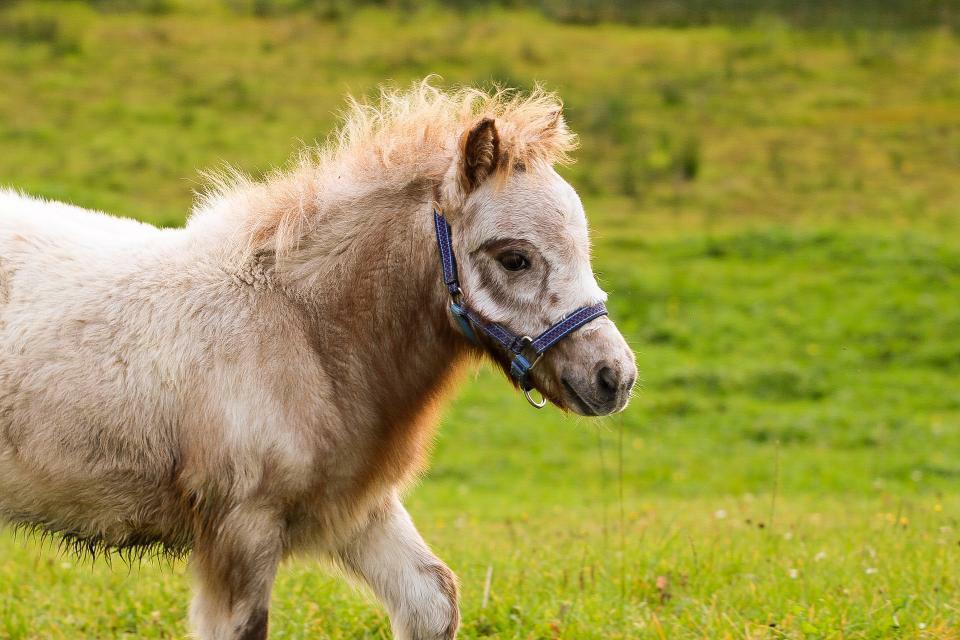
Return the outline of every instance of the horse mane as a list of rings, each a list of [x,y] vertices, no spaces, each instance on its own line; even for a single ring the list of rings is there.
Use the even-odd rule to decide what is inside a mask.
[[[567,128],[562,115],[562,102],[556,94],[538,86],[528,92],[499,87],[490,91],[469,87],[445,91],[433,85],[429,76],[405,90],[381,86],[377,100],[369,101],[349,97],[339,125],[325,142],[302,149],[289,166],[274,171],[260,182],[230,167],[204,174],[210,186],[200,197],[189,224],[215,224],[206,219],[218,218],[230,228],[235,248],[249,256],[251,252],[268,251],[281,255],[298,247],[305,234],[319,225],[335,223],[351,202],[384,189],[399,189],[424,178],[438,183],[448,171],[463,133],[483,117],[494,118],[499,133],[501,157],[497,177],[503,179],[512,171],[572,162],[569,154],[577,145],[576,135]]]

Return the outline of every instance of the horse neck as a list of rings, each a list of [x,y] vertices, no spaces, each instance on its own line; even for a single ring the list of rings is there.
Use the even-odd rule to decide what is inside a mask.
[[[379,191],[340,209],[336,223],[320,226],[322,250],[303,266],[319,275],[304,293],[318,351],[338,389],[338,396],[356,400],[358,394],[364,395],[370,421],[384,427],[413,420],[447,385],[467,349],[449,322],[446,291],[442,283],[428,192],[415,188]]]

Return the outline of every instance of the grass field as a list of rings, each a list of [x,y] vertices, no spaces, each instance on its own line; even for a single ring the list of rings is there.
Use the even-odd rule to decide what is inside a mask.
[[[798,30],[770,17],[742,27],[667,28],[557,25],[532,12],[359,11],[346,16],[301,12],[260,19],[203,2],[154,15],[136,12],[99,13],[83,4],[15,3],[0,12],[0,183],[168,226],[182,224],[198,181],[196,170],[228,161],[256,174],[283,162],[300,143],[327,135],[346,91],[366,95],[386,79],[402,84],[435,71],[449,84],[497,81],[526,88],[539,79],[565,97],[568,119],[583,139],[578,164],[564,171],[584,196],[596,238],[596,268],[611,296],[611,312],[637,350],[643,386],[627,413],[597,422],[533,410],[490,370],[480,370],[445,414],[430,471],[406,501],[425,537],[462,578],[464,638],[960,638],[960,38],[948,29],[902,31]],[[0,638],[183,638],[188,582],[183,565],[94,566],[0,533]],[[285,568],[274,591],[272,638],[389,638],[389,622],[370,598],[305,560]]]

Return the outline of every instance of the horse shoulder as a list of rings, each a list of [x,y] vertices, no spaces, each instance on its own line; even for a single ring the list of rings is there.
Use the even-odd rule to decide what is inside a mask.
[[[311,354],[306,336],[295,315],[288,312],[283,296],[242,281],[223,295],[240,294],[232,303],[239,306],[222,317],[203,318],[188,329],[201,336],[216,326],[217,337],[209,357],[198,358],[205,364],[190,374],[191,381],[184,388],[179,438],[185,457],[184,482],[194,489],[212,488],[227,500],[238,501],[256,494],[285,498],[308,490],[331,420],[328,404],[330,387],[328,375]]]

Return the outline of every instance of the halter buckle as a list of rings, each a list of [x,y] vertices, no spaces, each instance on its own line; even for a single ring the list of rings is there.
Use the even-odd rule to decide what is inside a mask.
[[[519,338],[519,348],[514,351],[517,356],[522,356],[525,362],[528,363],[526,370],[528,372],[533,369],[543,356],[543,353],[537,353],[532,347],[534,340],[529,335],[525,335]]]
[[[510,372],[512,377],[525,387],[527,386],[527,377],[532,367],[532,365],[526,357],[521,354],[516,354],[511,361],[510,368]]]
[[[543,408],[547,402],[542,393],[536,391],[540,396],[539,402],[533,398],[532,393],[535,389],[529,380],[529,374],[543,356],[532,349],[533,339],[525,335],[519,339],[518,348],[514,349],[514,356],[510,365],[511,376],[518,382],[528,402],[536,408]]]

